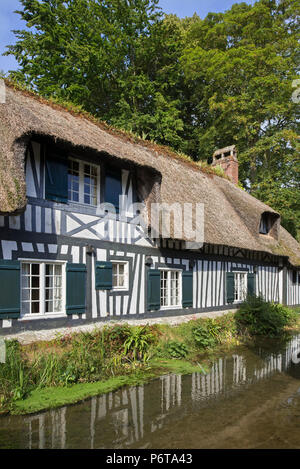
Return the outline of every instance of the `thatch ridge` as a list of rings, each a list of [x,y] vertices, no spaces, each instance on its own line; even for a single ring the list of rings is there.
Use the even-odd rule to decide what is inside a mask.
[[[281,227],[278,239],[259,236],[259,224],[262,213],[269,212],[276,214],[274,210],[225,179],[212,174],[207,174],[196,164],[174,155],[171,150],[166,153],[166,148],[126,136],[121,132],[113,130],[85,116],[79,116],[57,104],[48,101],[28,91],[20,90],[10,84],[6,90],[6,104],[0,104],[0,211],[4,214],[21,213],[26,207],[26,193],[24,173],[24,156],[27,145],[32,136],[40,135],[68,145],[73,149],[90,151],[102,158],[113,158],[122,163],[129,162],[139,168],[141,172],[151,170],[161,176],[160,189],[160,200],[168,204],[179,203],[203,203],[205,208],[205,243],[213,245],[222,245],[256,251],[260,251],[283,256],[288,255],[292,264],[300,265],[300,246],[294,238]],[[153,190],[157,194],[157,186]]]

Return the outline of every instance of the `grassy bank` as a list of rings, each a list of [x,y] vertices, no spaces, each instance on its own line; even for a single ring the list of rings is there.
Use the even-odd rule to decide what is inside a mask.
[[[35,412],[77,402],[86,398],[115,390],[123,386],[140,384],[168,372],[187,374],[195,372],[204,373],[208,371],[212,360],[217,354],[250,340],[255,335],[274,337],[281,336],[299,328],[298,314],[279,305],[273,305],[258,298],[252,298],[245,302],[237,314],[230,314],[214,319],[198,319],[175,326],[166,325],[144,326],[117,325],[96,329],[92,332],[75,333],[63,336],[58,335],[54,340],[22,345],[16,341],[6,341],[6,363],[0,365],[0,413],[22,414]]]

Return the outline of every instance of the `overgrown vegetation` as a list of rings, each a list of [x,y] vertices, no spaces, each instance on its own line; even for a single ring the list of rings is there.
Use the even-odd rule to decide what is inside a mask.
[[[261,336],[276,337],[282,334],[288,326],[292,326],[296,324],[298,316],[296,312],[280,304],[272,303],[265,301],[261,296],[250,296],[241,306],[235,317],[239,333],[244,334],[249,334],[253,336],[257,335]]]
[[[208,353],[216,353],[222,349],[238,345],[245,338],[255,335],[260,335],[272,337],[280,335],[290,327],[296,327],[297,314],[286,307],[266,302],[262,298],[249,297],[236,314],[229,314],[213,319],[195,319],[177,326],[159,325],[131,326],[127,324],[108,326],[89,332],[81,332],[62,336],[58,334],[54,340],[23,345],[15,340],[6,341],[6,362],[0,365],[0,412],[25,409],[23,402],[28,403],[27,411],[36,411],[63,402],[63,392],[59,389],[66,390],[66,402],[73,402],[89,395],[134,382],[140,382],[168,371],[181,373],[204,372],[208,362]],[[46,398],[48,389],[54,400]]]

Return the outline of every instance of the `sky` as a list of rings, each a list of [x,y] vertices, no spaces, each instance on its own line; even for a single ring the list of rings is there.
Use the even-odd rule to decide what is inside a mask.
[[[21,17],[13,12],[21,7],[19,0],[0,0],[0,71],[16,70],[18,64],[12,56],[5,57],[1,56],[6,49],[5,46],[10,45],[15,43],[15,36],[12,32],[13,29],[24,29],[25,23],[19,19]],[[160,6],[165,13],[173,13],[180,17],[192,16],[196,12],[202,19],[206,16],[208,12],[223,12],[230,8],[232,4],[242,2],[239,0],[159,0]],[[255,0],[246,0],[246,3],[253,4]]]

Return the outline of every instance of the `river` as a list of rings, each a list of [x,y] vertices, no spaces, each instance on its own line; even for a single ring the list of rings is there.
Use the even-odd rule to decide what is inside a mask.
[[[34,415],[21,417],[14,416],[0,417],[0,448],[107,448],[111,449],[150,448],[186,449],[199,448],[300,448],[300,365],[292,362],[292,355],[300,349],[300,335],[296,335],[285,344],[274,341],[262,342],[251,347],[238,347],[232,352],[221,356],[215,361],[209,373],[181,376],[170,374],[161,377],[145,385],[125,388],[113,393],[92,398],[87,401]]]

